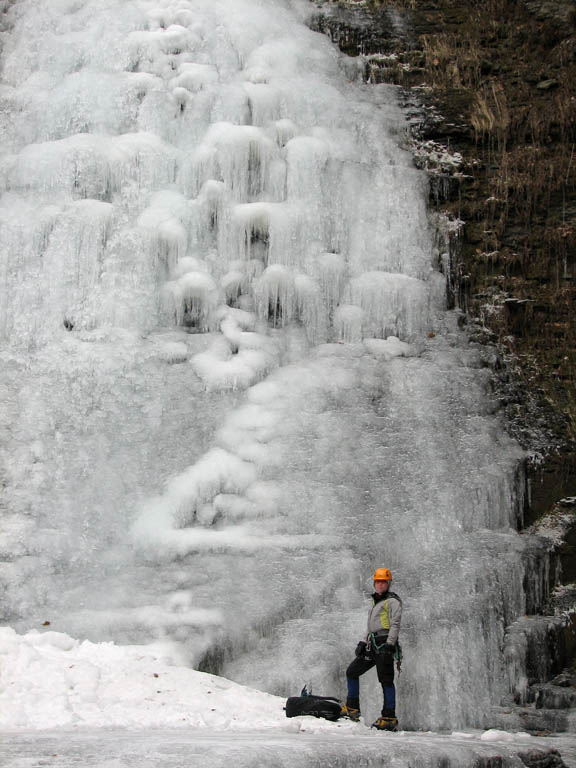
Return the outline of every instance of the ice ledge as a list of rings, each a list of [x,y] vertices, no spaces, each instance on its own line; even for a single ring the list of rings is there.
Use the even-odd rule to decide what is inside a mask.
[[[480,734],[442,735],[427,733],[404,733],[390,734],[371,732],[364,736],[339,735],[337,723],[329,731],[314,733],[314,719],[298,718],[309,721],[312,732],[303,731],[278,733],[267,731],[247,731],[239,733],[209,732],[196,729],[160,730],[90,729],[16,733],[0,732],[0,762],[4,765],[39,765],[38,759],[46,758],[52,768],[73,768],[81,758],[83,768],[101,768],[114,765],[139,765],[148,768],[187,768],[198,766],[205,768],[323,768],[346,768],[350,766],[403,768],[416,765],[420,768],[548,768],[561,768],[571,764],[576,753],[576,742],[565,739],[531,739],[529,744],[516,741],[480,740]],[[561,757],[566,752],[571,758],[566,764]]]

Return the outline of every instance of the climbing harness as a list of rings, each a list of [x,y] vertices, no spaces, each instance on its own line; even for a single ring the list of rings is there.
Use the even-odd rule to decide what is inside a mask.
[[[378,642],[378,637],[373,633],[368,634],[367,652],[373,649],[375,653],[379,653],[386,644],[387,637],[381,637],[382,642]],[[400,674],[403,660],[403,654],[401,646],[399,642],[396,642],[394,649],[394,659],[398,673]]]

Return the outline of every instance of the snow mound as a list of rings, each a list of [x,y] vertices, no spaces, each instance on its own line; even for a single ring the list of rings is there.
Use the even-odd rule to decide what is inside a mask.
[[[388,361],[396,357],[407,356],[411,355],[411,348],[409,344],[401,341],[396,336],[389,336],[385,339],[372,338],[364,340],[364,345],[373,356]]]
[[[497,729],[491,729],[484,731],[480,737],[480,740],[485,741],[504,741],[527,740],[533,739],[530,734],[523,732],[516,732],[514,733]]]
[[[160,644],[145,646],[118,646],[113,643],[81,642],[59,632],[30,632],[21,636],[10,628],[0,628],[0,727],[44,729],[66,726],[118,727],[197,727],[215,730],[278,727],[286,728],[290,724],[283,711],[284,699],[236,684],[226,679],[170,664],[170,649]]]

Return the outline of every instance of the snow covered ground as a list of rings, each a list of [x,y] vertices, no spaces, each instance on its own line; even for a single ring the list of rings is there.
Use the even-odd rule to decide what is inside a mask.
[[[556,740],[536,738],[526,733],[511,734],[502,731],[435,733],[400,732],[388,735],[345,720],[334,723],[309,717],[285,718],[284,699],[242,686],[219,677],[172,665],[167,647],[128,647],[105,643],[78,642],[64,634],[50,631],[17,635],[12,629],[0,629],[0,762],[7,768],[33,768],[41,766],[100,768],[125,765],[176,768],[229,766],[340,765],[407,765],[417,759],[420,766],[435,766],[441,758],[449,765],[466,766],[479,759],[500,756],[503,766],[519,766],[517,753],[559,747],[569,764],[576,749],[576,738]]]
[[[226,729],[277,727],[283,716],[282,699],[249,689],[222,678],[169,664],[168,648],[139,646],[118,646],[111,643],[80,642],[62,633],[48,631],[17,635],[11,628],[0,629],[0,727],[35,728],[41,729],[66,726],[123,727],[198,727]]]

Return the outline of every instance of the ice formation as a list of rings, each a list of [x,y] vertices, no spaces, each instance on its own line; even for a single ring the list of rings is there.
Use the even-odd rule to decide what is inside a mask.
[[[93,641],[172,642],[186,661],[278,695],[292,693],[311,677],[325,692],[340,693],[346,664],[364,626],[364,592],[374,565],[390,566],[405,604],[405,669],[399,683],[400,717],[407,728],[483,726],[508,686],[503,649],[506,627],[525,611],[523,545],[514,528],[520,505],[519,450],[503,433],[487,395],[490,375],[444,306],[445,276],[439,273],[426,208],[426,179],[397,141],[405,125],[392,88],[353,83],[330,41],[304,26],[312,6],[302,0],[21,0],[7,8],[8,31],[3,35],[0,188],[0,418],[3,499],[1,545],[5,620],[22,630],[43,625]],[[375,680],[362,686],[368,713],[379,705]]]

